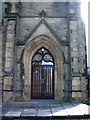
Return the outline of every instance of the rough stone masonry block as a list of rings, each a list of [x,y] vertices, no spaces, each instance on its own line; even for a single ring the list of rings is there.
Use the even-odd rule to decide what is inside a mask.
[[[21,90],[21,84],[22,84],[20,80],[21,79],[16,78],[14,84],[15,88],[14,86],[15,90]]]
[[[79,77],[73,77],[72,84],[72,89],[75,90],[81,90],[81,78]]]
[[[2,66],[0,66],[0,75],[2,78]]]
[[[20,63],[17,63],[16,67],[17,69],[16,68],[16,73],[17,79],[20,79],[20,71],[21,73],[20,67]]]
[[[75,10],[74,9],[70,9],[70,12],[71,14],[75,14]]]
[[[45,19],[46,21],[53,29],[58,35],[59,36],[61,37],[61,40],[65,40],[63,41],[67,40],[68,32],[68,26],[66,18],[47,18]],[[20,22],[19,33],[19,40],[23,41],[26,37],[27,36],[29,35],[38,24],[41,20],[40,18],[22,18]]]
[[[76,99],[74,100],[79,100],[82,96],[81,92],[73,92],[72,94],[72,98]]]
[[[67,16],[67,7],[66,2],[44,2],[44,5],[43,2],[28,2],[30,3],[26,2],[21,4],[23,5],[22,6],[20,11],[20,15],[23,16],[40,16],[40,13],[43,9],[46,13],[46,16],[53,17],[51,16],[55,17],[58,17]],[[61,12],[58,12],[59,11]]]
[[[50,25],[55,32],[61,39],[61,40],[65,40],[63,41],[67,40],[68,32],[68,26],[67,19],[65,18],[46,18],[46,22]]]
[[[0,42],[0,46],[2,46],[2,35],[0,33],[0,40],[1,38]]]
[[[21,57],[23,53],[24,46],[17,46],[16,56],[17,58],[17,62],[20,61]]]
[[[23,41],[27,35],[29,35],[37,25],[40,21],[42,19],[38,18],[21,18],[20,20],[19,27],[19,31],[18,29],[19,33],[19,34],[18,38],[19,36],[19,40]]]
[[[77,30],[78,28],[78,21],[70,21],[70,30]]]
[[[5,77],[4,80],[4,86],[5,84],[4,88],[6,89],[6,85],[12,85],[12,79],[14,78],[10,77]]]
[[[8,47],[13,48],[14,43],[13,42],[15,41],[11,42],[8,41],[6,44],[6,48],[10,48]]]
[[[13,100],[13,92],[8,91],[10,92],[5,91],[7,92],[3,92],[3,101],[4,103],[9,102]]]
[[[63,50],[65,58],[65,60],[67,63],[69,59],[68,58],[68,47],[67,46],[63,46]]]
[[[6,33],[9,34],[7,36],[7,40],[8,38],[7,42],[11,42],[11,43],[16,41],[14,41],[15,37],[15,33],[14,32],[16,31],[8,30],[10,31]]]

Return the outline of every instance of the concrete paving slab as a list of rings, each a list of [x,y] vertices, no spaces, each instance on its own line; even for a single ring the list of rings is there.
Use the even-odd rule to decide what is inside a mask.
[[[66,107],[65,111],[67,111],[68,115],[84,115],[75,107],[71,107],[73,108],[69,108],[67,109]]]
[[[51,110],[50,109],[44,110],[40,110],[40,109],[36,112],[38,113],[42,112],[41,113],[47,112],[51,112]]]
[[[37,112],[37,109],[24,109],[24,110],[21,115],[22,116],[36,116]]]
[[[57,112],[61,110],[63,110],[63,108],[59,106],[60,107],[51,107],[51,111],[53,112]]]
[[[8,110],[4,108],[2,108],[2,116],[3,116],[10,110]]]
[[[48,107],[44,107],[46,108],[42,107],[38,107],[38,109],[43,110],[51,109]]]
[[[18,110],[16,111],[17,110],[13,111],[15,110],[10,111],[5,114],[6,117],[11,117],[15,116],[16,117],[20,117],[21,113],[22,113],[23,109]]]
[[[26,103],[15,103],[14,106],[18,108],[18,107],[29,108],[37,108],[39,104],[40,103],[36,103],[26,102],[28,103],[24,102]]]
[[[37,116],[41,117],[40,116],[42,117],[43,116],[52,116],[51,113],[51,111],[46,111],[42,110],[44,111],[39,110],[37,113]]]
[[[37,112],[37,116],[51,116],[51,111],[49,107],[49,103],[47,106],[44,106],[44,103],[43,105],[39,105],[38,111]]]
[[[54,103],[50,103],[49,105],[52,107],[56,106],[56,107],[61,105],[57,103],[58,104]]]
[[[53,102],[50,103],[50,101],[45,103],[45,101],[41,102],[37,101],[39,102],[36,101],[36,104],[34,100],[34,102],[26,102],[18,103],[14,103],[10,105],[8,104],[3,107],[3,114],[4,112],[3,116],[8,117],[24,117],[22,116],[26,117],[29,116],[33,117],[38,116],[36,117],[41,117],[56,116],[54,117],[59,116],[69,116],[78,115],[82,115],[84,116],[85,114],[88,115],[88,105],[79,103],[80,104],[70,103],[60,103],[55,101],[55,103]]]
[[[66,104],[62,104],[63,109],[69,114],[67,115],[73,115],[74,114],[73,105],[70,103],[64,103]]]
[[[87,114],[85,115],[89,114],[88,109],[89,106],[85,104],[81,104],[83,103],[76,105],[75,103],[73,104],[74,106],[80,113],[82,115]],[[77,114],[77,113],[76,112],[76,114]]]
[[[61,109],[63,110],[54,111],[52,112],[52,116],[68,116],[68,112],[67,114],[66,110]]]
[[[51,105],[47,104],[43,103],[44,104],[39,104],[39,106],[37,107],[42,108],[47,108]]]

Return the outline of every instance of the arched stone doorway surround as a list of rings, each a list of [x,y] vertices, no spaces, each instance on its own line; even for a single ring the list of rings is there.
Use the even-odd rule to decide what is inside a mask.
[[[54,99],[59,100],[63,99],[64,95],[63,88],[64,90],[64,58],[63,54],[62,47],[59,42],[55,39],[52,39],[47,36],[43,35],[42,35],[40,36],[39,36],[30,41],[25,47],[23,55],[24,71],[25,69],[24,83],[23,96],[25,100],[30,100],[31,98],[31,76],[32,78],[31,72],[32,68],[31,67],[31,62],[32,58],[36,52],[36,51],[42,47],[46,48],[52,55],[54,59],[55,64],[54,73]]]

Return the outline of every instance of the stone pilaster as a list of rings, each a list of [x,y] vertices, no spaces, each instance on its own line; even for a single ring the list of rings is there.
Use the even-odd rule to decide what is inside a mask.
[[[83,101],[85,97],[86,99],[86,93],[87,95],[86,88],[86,82],[85,77],[82,76],[84,72],[85,66],[84,59],[85,61],[85,39],[83,31],[84,33],[84,31],[82,19],[81,19],[79,9],[80,9],[79,7],[79,3],[76,4],[76,6],[72,3],[70,5],[70,16],[69,14],[70,22],[70,36],[71,52],[71,66],[72,70],[71,68],[72,76],[72,98],[76,99],[77,100],[82,100],[83,98]],[[78,6],[78,11],[74,8]]]
[[[7,25],[6,37],[5,52],[5,68],[4,79],[4,83],[3,83],[4,85],[3,90],[4,88],[4,93],[3,98],[4,96],[4,102],[5,102],[11,99],[11,101],[14,97],[14,92],[15,88],[14,90],[15,75],[15,60],[16,44],[16,37],[17,23],[17,19],[18,17],[16,12],[17,10],[16,5],[18,4],[14,3],[10,3],[9,6],[10,4],[10,9],[9,13],[6,17],[5,20],[6,18],[8,22]]]

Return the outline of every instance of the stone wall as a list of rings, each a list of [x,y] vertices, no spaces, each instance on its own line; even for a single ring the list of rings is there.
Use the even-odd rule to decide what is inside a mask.
[[[3,80],[4,85],[3,88],[8,90],[4,92],[3,95],[4,101],[10,100],[11,98],[16,100],[23,100],[23,97],[26,101],[31,99],[31,60],[36,51],[41,47],[45,47],[51,52],[54,57],[55,61],[55,75],[54,79],[55,83],[55,93],[54,98],[60,100],[69,100],[73,99],[86,100],[87,98],[87,90],[86,86],[87,84],[85,76],[85,63],[86,45],[84,29],[84,25],[80,16],[80,4],[78,3],[70,3],[66,2],[54,3],[48,2],[50,3],[32,3],[24,3],[22,2],[19,6],[17,3],[13,3],[11,8],[12,8],[9,14],[5,19],[4,17],[4,25],[5,25],[7,21],[5,37],[4,39],[5,41],[3,48],[5,47],[4,51],[3,49],[4,55],[4,60],[5,62],[3,66],[4,78],[4,82]],[[13,92],[9,91],[10,90],[13,90]],[[5,65],[5,70],[4,68]]]
[[[60,38],[61,40],[66,41],[67,41],[67,35],[68,37],[67,33],[68,34],[67,30],[68,32],[68,26],[67,19],[65,18],[45,18],[45,20],[49,25],[55,32],[56,34],[57,32],[57,34]],[[41,18],[22,18],[20,19],[19,30],[19,38],[17,38],[21,41],[25,40],[27,37],[35,28],[40,22],[41,20]]]
[[[85,72],[86,66],[86,57],[85,59],[86,52],[86,48],[85,33],[85,29],[84,24],[81,18],[80,17],[76,18],[78,17],[75,17],[74,21],[71,17],[70,22],[70,37],[71,53],[71,64],[72,80],[72,90],[76,91],[78,92],[73,92],[72,95],[73,98],[81,99],[81,98],[85,100],[87,99],[87,90],[86,86],[87,82],[86,77],[84,75],[87,73]],[[71,6],[73,6],[72,4],[71,2]]]
[[[20,13],[19,13],[21,17],[39,17],[40,16],[40,12],[43,10],[46,12],[46,16],[49,17],[54,17],[52,18],[59,17],[63,17],[67,16],[67,3],[65,2],[59,2],[61,3],[57,2],[43,2],[45,3],[41,2],[22,2],[21,4]]]

